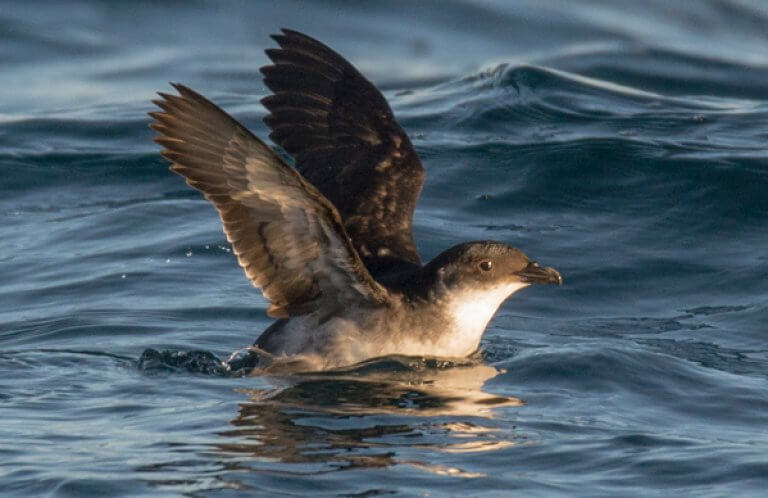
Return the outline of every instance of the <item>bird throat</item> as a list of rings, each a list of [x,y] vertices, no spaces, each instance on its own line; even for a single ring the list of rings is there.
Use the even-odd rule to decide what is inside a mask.
[[[506,299],[519,290],[530,285],[522,282],[515,282],[488,289],[471,289],[455,291],[445,300],[445,315],[449,318],[445,330],[439,342],[438,348],[443,351],[445,356],[465,356],[474,352],[479,346],[480,340],[488,324]]]

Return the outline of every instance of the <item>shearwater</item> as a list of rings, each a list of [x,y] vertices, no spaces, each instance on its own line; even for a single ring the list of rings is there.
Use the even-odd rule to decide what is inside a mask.
[[[286,29],[272,37],[280,47],[265,51],[273,63],[261,69],[266,86],[274,93],[261,100],[269,112],[264,120],[271,129],[270,138],[296,160],[293,169],[278,154],[217,106],[185,85],[173,84],[179,95],[160,93],[161,99],[154,101],[162,110],[150,113],[164,157],[172,162],[171,168],[208,199],[219,213],[225,234],[247,276],[270,302],[267,313],[278,319],[260,335],[254,346],[277,360],[302,362],[309,369],[330,369],[381,356],[396,355],[464,358],[477,350],[485,328],[503,302],[516,291],[535,283],[563,284],[557,270],[538,265],[519,250],[499,241],[472,241],[453,246],[423,266],[412,236],[412,216],[426,173],[410,140],[396,121],[383,95],[351,63],[322,43],[299,32]]]

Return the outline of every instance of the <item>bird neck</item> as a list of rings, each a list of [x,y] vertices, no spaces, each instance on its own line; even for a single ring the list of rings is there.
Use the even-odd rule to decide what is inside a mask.
[[[432,355],[449,357],[464,357],[474,352],[479,346],[483,333],[503,302],[513,293],[528,285],[520,282],[501,285],[491,289],[465,288],[446,285],[438,273],[429,271],[428,266],[408,281],[408,295],[403,296],[408,303],[413,317],[414,329],[413,334],[423,336],[423,340],[430,344]]]

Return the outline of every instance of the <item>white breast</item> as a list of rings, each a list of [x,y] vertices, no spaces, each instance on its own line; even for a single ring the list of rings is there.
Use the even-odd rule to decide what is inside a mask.
[[[324,369],[357,363],[369,358],[396,354],[417,356],[466,357],[477,349],[486,327],[504,300],[515,292],[528,286],[522,283],[515,283],[484,291],[469,291],[451,296],[450,301],[440,301],[440,318],[445,320],[439,333],[424,334],[422,330],[410,330],[419,320],[411,321],[405,313],[398,322],[389,320],[390,310],[383,309],[378,313],[373,313],[363,320],[341,316],[319,323],[314,315],[294,317],[286,324],[279,337],[280,343],[274,346],[271,352],[279,358],[287,359],[295,355],[314,361],[313,369]]]
[[[481,291],[468,291],[457,296],[453,299],[449,306],[452,323],[448,325],[449,328],[436,346],[438,350],[434,353],[439,356],[465,356],[470,354],[478,348],[482,334],[504,300],[517,291],[530,285],[523,283],[512,283],[491,290]]]

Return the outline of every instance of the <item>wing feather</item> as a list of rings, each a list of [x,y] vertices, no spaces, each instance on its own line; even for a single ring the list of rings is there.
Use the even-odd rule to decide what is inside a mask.
[[[412,235],[412,217],[424,180],[424,169],[409,139],[397,122],[383,95],[344,58],[320,42],[300,33],[284,29],[281,34],[273,35],[279,46],[265,51],[274,64],[261,68],[265,83],[274,93],[261,101],[270,113],[264,120],[272,130],[270,138],[295,158],[297,169],[338,208],[348,233],[369,269],[391,267],[386,263],[420,265],[420,259]]]
[[[321,309],[328,311],[348,306],[375,306],[386,304],[387,291],[372,278],[349,239],[336,208],[294,169],[289,167],[266,145],[218,107],[194,91],[182,85],[174,85],[180,95],[164,94],[155,102],[163,111],[150,113],[154,120],[150,126],[160,134],[155,140],[164,147],[163,155],[172,162],[171,170],[184,177],[189,185],[202,192],[218,211],[224,231],[243,270],[255,286],[259,287],[270,302],[268,313],[276,318],[300,315]]]

